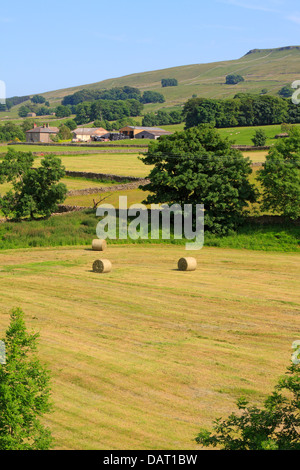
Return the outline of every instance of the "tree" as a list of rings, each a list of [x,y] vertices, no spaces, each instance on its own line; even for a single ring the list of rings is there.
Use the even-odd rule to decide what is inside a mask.
[[[68,117],[71,115],[71,111],[69,107],[70,106],[66,106],[60,105],[56,107],[55,112],[57,118],[61,118]]]
[[[34,126],[34,120],[32,119],[24,119],[21,125],[21,127],[24,133],[29,130],[33,128]]]
[[[238,400],[237,405],[239,412],[238,414],[232,413],[225,419],[216,419],[214,427],[214,434],[206,430],[202,430],[195,439],[197,443],[207,447],[212,446],[212,447],[221,446],[221,449],[228,450],[300,450],[300,436],[299,432],[300,422],[300,416],[299,412],[300,406],[300,371],[299,364],[293,364],[287,368],[286,376],[279,380],[272,394],[268,396],[264,403],[264,407],[261,409],[255,406],[248,406],[248,402],[242,398]]]
[[[254,145],[255,146],[259,147],[260,146],[264,146],[266,143],[267,137],[265,133],[262,129],[257,129],[255,133],[252,139],[251,139]]]
[[[32,102],[36,104],[42,104],[46,102],[46,100],[43,96],[39,95],[34,95],[31,99]]]
[[[290,85],[285,85],[279,90],[278,95],[279,95],[286,98],[291,97],[294,91],[291,87]]]
[[[145,203],[190,204],[203,204],[205,212],[205,227],[216,233],[227,233],[241,222],[242,217],[249,202],[255,202],[257,194],[254,185],[250,184],[248,178],[252,171],[250,159],[244,158],[241,152],[230,147],[232,143],[226,138],[222,138],[216,129],[208,125],[202,125],[168,136],[163,136],[158,140],[150,143],[146,154],[141,159],[145,164],[154,166],[149,175],[150,182],[140,188],[151,193],[146,199]]]
[[[40,417],[51,410],[50,393],[50,375],[45,366],[41,364],[36,355],[38,334],[31,334],[27,332],[24,319],[24,314],[21,309],[13,309],[10,315],[10,324],[3,339],[5,346],[6,363],[0,366],[0,450],[48,450],[51,446],[52,439],[50,431],[40,421]]]
[[[165,79],[162,79],[161,82],[162,87],[174,86],[178,86],[178,82],[177,79],[169,78]]]
[[[289,132],[289,137],[281,140],[274,145],[270,150],[263,165],[262,169],[258,171],[257,179],[261,183],[263,192],[262,195],[262,209],[271,211],[274,213],[278,213],[291,219],[295,219],[299,217],[300,213],[300,130],[294,126]]]
[[[69,119],[64,122],[64,125],[68,127],[71,131],[76,129],[77,128],[77,124],[76,124],[75,120],[71,119]]]
[[[241,75],[237,74],[230,74],[226,76],[226,84],[237,84],[244,81],[244,79]]]
[[[25,139],[25,134],[22,127],[13,123],[14,122],[7,122],[2,126],[0,126],[0,141],[6,142],[15,140],[24,141]]]
[[[140,100],[143,103],[161,103],[165,102],[165,98],[164,97],[161,93],[152,91],[145,91],[143,94],[143,95]]]
[[[67,141],[72,139],[72,134],[70,129],[67,125],[63,124],[60,127],[59,133],[58,134],[59,140]]]
[[[44,157],[41,161],[41,165],[37,168],[32,168],[34,157],[31,152],[18,152],[10,148],[0,164],[0,183],[8,182],[12,184],[12,189],[7,192],[4,196],[0,197],[0,207],[3,213],[7,217],[12,216],[18,218],[25,217],[48,216],[57,210],[57,204],[63,202],[67,193],[66,185],[58,181],[65,175],[65,171],[60,159],[51,154]]]
[[[26,117],[29,112],[31,112],[31,110],[28,106],[24,105],[23,105],[19,108],[18,115],[21,117]]]

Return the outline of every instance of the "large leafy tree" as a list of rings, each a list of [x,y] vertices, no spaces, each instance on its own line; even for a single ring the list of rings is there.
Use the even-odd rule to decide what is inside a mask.
[[[52,155],[45,156],[41,161],[41,165],[37,168],[33,168],[34,157],[31,152],[20,152],[9,149],[0,166],[0,183],[9,182],[13,186],[4,196],[0,197],[0,208],[6,217],[12,216],[18,218],[30,216],[32,218],[39,216],[50,216],[57,208],[57,204],[63,202],[67,193],[66,185],[58,181],[65,175],[65,171],[60,159]]]
[[[205,226],[214,232],[225,233],[234,228],[241,222],[242,217],[249,202],[255,202],[257,194],[254,185],[250,184],[248,177],[252,172],[250,159],[246,158],[236,149],[231,148],[231,142],[226,138],[222,138],[217,130],[207,124],[168,136],[163,136],[158,140],[149,144],[148,153],[141,157],[143,163],[154,166],[149,175],[150,182],[140,188],[150,193],[144,203],[191,204],[203,204],[205,213]]]
[[[267,138],[267,136],[263,129],[257,129],[254,134],[252,141],[255,147],[256,146],[265,146]]]
[[[0,141],[2,142],[6,142],[12,140],[17,140],[24,141],[25,139],[25,132],[22,127],[11,122],[6,122],[2,127],[0,124]]]
[[[16,309],[11,312],[11,321],[4,337],[6,362],[0,365],[0,450],[47,450],[51,445],[52,440],[50,431],[41,423],[40,418],[51,410],[50,392],[50,374],[46,367],[40,363],[36,353],[38,335],[28,333],[25,325],[24,314],[21,309]]]
[[[202,429],[196,438],[196,442],[206,447],[219,447],[225,450],[300,450],[300,412],[300,369],[299,364],[292,364],[287,370],[286,376],[279,380],[272,394],[268,396],[262,408],[255,406],[250,406],[245,399],[239,399],[237,403],[238,413],[233,413],[224,419],[217,419],[214,425],[214,433],[204,429]]]
[[[258,173],[257,177],[262,186],[262,209],[285,216],[291,219],[297,219],[300,215],[300,130],[296,128],[291,128],[289,132],[289,137],[279,141],[270,149],[262,168]]]
[[[237,84],[244,81],[244,79],[241,75],[237,74],[230,74],[226,76],[226,84]]]

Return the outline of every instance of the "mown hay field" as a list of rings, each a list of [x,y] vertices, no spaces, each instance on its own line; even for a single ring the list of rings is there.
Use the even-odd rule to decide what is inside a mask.
[[[107,154],[107,153],[92,155],[83,155],[79,156],[75,155],[65,156],[59,156],[66,170],[84,172],[93,172],[97,173],[112,174],[120,176],[146,177],[149,173],[149,166],[146,166],[139,158],[139,153],[134,154]],[[35,166],[39,166],[42,156],[35,159]]]
[[[3,334],[9,323],[9,310],[14,307],[22,307],[28,329],[40,333],[39,357],[51,370],[54,411],[44,419],[52,431],[57,449],[196,449],[193,439],[201,427],[211,427],[214,419],[233,412],[237,398],[243,396],[260,405],[290,363],[292,342],[299,337],[299,256],[294,254],[211,248],[187,253],[183,246],[165,245],[109,245],[104,253],[96,253],[86,247],[43,248],[1,251],[0,268],[0,330]],[[177,260],[183,256],[194,256],[199,266],[195,272],[177,271]],[[92,262],[99,257],[109,259],[114,267],[109,274],[92,273]]]
[[[94,172],[98,173],[113,174],[121,176],[147,177],[152,169],[152,165],[145,165],[140,159],[141,155],[140,153],[132,154],[99,154],[93,155],[80,155],[60,156],[62,163],[67,171]],[[254,162],[263,162],[267,154],[267,151],[249,151],[242,154],[246,157],[248,157]],[[35,161],[35,166],[39,166],[42,157],[37,157]]]

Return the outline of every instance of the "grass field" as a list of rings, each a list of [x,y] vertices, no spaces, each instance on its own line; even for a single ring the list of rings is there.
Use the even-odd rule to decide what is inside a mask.
[[[102,153],[105,149],[96,145],[92,145],[80,146],[70,145],[66,144],[62,146],[60,145],[49,145],[51,146],[43,145],[34,145],[36,144],[28,145],[24,144],[12,145],[2,144],[0,147],[0,153],[6,153],[8,149],[12,148],[15,150],[25,152],[45,153],[58,152],[71,152],[77,154]],[[145,149],[147,146],[149,141],[146,139],[137,139],[125,145],[130,148],[130,143],[133,145],[145,145]],[[100,145],[104,145],[106,147],[118,147],[121,149],[120,145],[108,142],[105,142]],[[143,151],[143,147],[139,148],[136,148],[135,151]]]
[[[27,328],[40,333],[39,357],[51,369],[54,412],[45,419],[55,437],[55,449],[195,449],[193,439],[202,426],[211,428],[214,418],[228,415],[235,407],[236,398],[242,396],[259,405],[286,369],[290,361],[292,342],[299,337],[299,282],[299,257],[294,254],[252,252],[248,251],[208,248],[192,253],[198,260],[198,271],[187,273],[176,271],[178,258],[187,254],[182,246],[161,245],[109,246],[101,256],[112,260],[113,271],[105,276],[91,272],[92,263],[98,255],[86,248],[37,249],[2,251],[0,266],[1,291],[0,302],[0,327],[3,332],[9,324],[9,309],[20,306],[24,310]]]
[[[60,157],[63,165],[64,165],[66,170],[75,171],[95,172],[123,176],[144,177],[148,175],[150,166],[146,166],[143,162],[138,159],[139,154],[122,154],[109,154],[83,155],[69,155],[67,156],[63,155]],[[35,161],[35,166],[39,166],[41,158],[37,157]]]
[[[131,189],[127,190],[114,191],[110,193],[102,193],[99,190],[99,194],[81,195],[68,196],[65,201],[64,204],[75,206],[89,207],[93,207],[93,199],[97,200],[101,196],[110,196],[104,202],[110,204],[117,208],[119,207],[119,196],[127,196],[128,206],[135,204],[139,204],[143,202],[146,198],[149,193],[143,191],[139,189]],[[89,187],[93,187],[92,185]]]
[[[152,167],[151,165],[146,165],[137,157],[142,156],[142,153],[130,154],[114,154],[79,155],[64,155],[60,156],[63,165],[65,166],[66,170],[73,171],[78,171],[95,172],[123,176],[144,177],[148,176]],[[253,162],[263,162],[267,153],[266,151],[246,151],[248,152],[243,152],[244,156],[249,156]],[[39,166],[42,157],[37,157],[35,161],[35,166]]]
[[[95,210],[88,209],[77,212],[73,212],[45,219],[15,222],[6,222],[0,223],[0,250],[18,248],[71,246],[80,245],[89,245],[96,234],[96,227],[99,220]],[[254,221],[249,221],[243,225],[235,232],[226,236],[219,236],[206,231],[204,242],[205,246],[249,250],[283,252],[300,252],[299,238],[299,227],[288,223],[284,224],[275,220],[266,226]],[[128,207],[132,204],[140,201],[147,195],[143,191],[132,190],[132,192],[126,191],[112,192],[112,198],[107,199],[104,203],[114,203],[115,207],[119,206],[117,199],[119,195],[128,196]],[[68,203],[78,205],[80,201],[85,207],[91,205],[93,198],[99,199],[97,193],[89,196],[76,196],[67,200]],[[141,240],[117,240],[110,240],[110,244],[131,243],[141,243]],[[148,240],[143,240],[142,243],[171,243],[167,240],[151,240],[150,235]],[[170,242],[182,246],[187,242],[183,239],[177,239]]]

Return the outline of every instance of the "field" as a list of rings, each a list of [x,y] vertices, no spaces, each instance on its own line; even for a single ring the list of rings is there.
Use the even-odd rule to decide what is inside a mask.
[[[70,155],[66,156],[64,155],[60,156],[63,165],[65,166],[66,170],[75,171],[93,172],[123,176],[143,177],[149,175],[149,167],[144,164],[143,162],[138,159],[139,153],[133,154],[99,154],[101,153],[93,155]],[[36,158],[35,162],[35,166],[39,166],[41,158]]]
[[[106,153],[100,148],[97,153],[80,154],[80,149],[77,154],[63,155],[59,156],[66,170],[73,171],[91,172],[118,175],[119,176],[147,177],[153,166],[146,166],[139,158],[145,150],[127,153]],[[72,190],[99,187],[99,195],[101,192],[100,187],[111,186],[115,183],[109,181],[105,182],[82,178],[67,177],[61,181],[67,185],[68,190]],[[136,203],[141,203],[145,198],[147,194],[139,189],[130,189],[132,190],[119,191],[112,193],[107,202],[118,206],[118,197],[122,195],[127,195],[129,205]],[[80,195],[68,196],[65,203],[69,205],[75,205],[89,207],[93,206],[93,198],[97,199],[97,195]],[[263,162],[267,154],[267,151],[248,151],[243,153],[243,155],[250,158],[253,162]],[[2,184],[0,187],[0,194],[4,193],[10,188],[10,184]],[[35,159],[35,167],[39,166],[42,157],[37,156]],[[37,146],[31,146],[24,150],[36,151]],[[17,146],[13,148],[20,148],[23,152],[23,146]],[[254,167],[254,173],[258,168]]]
[[[196,449],[193,439],[202,426],[211,428],[213,419],[230,414],[238,397],[243,396],[260,405],[289,364],[292,342],[299,337],[299,285],[297,279],[300,261],[296,254],[268,253],[207,247],[191,254],[198,259],[198,271],[187,273],[177,271],[177,259],[187,254],[182,246],[162,245],[111,245],[103,256],[113,262],[113,271],[105,276],[91,272],[92,263],[97,256],[88,247],[43,248],[1,251],[1,266],[0,327],[3,332],[9,323],[8,309],[19,306],[24,310],[26,323],[29,329],[40,333],[39,356],[51,369],[54,412],[45,419],[55,437],[55,449]]]
[[[87,210],[52,217],[48,220],[0,224],[0,329],[3,333],[8,325],[10,308],[18,307],[23,309],[28,330],[40,333],[39,357],[50,368],[53,412],[43,420],[51,429],[56,449],[171,449],[197,449],[194,439],[201,427],[211,428],[214,419],[232,412],[239,397],[243,396],[260,406],[289,364],[292,342],[299,337],[299,237],[299,231],[295,226],[249,224],[225,238],[206,233],[204,249],[194,252],[186,252],[183,240],[173,242],[112,240],[104,254],[91,251],[91,240],[96,237],[95,230],[98,220],[94,211]],[[114,174],[124,176],[146,177],[151,169],[138,159],[141,149],[106,151],[100,148],[81,149],[41,146],[18,146],[16,149],[39,152],[75,152],[59,156],[67,170]],[[97,187],[113,186],[113,182],[67,177],[62,180],[70,190]],[[148,194],[138,189],[113,191],[106,202],[118,207],[118,196],[127,195],[129,205],[142,201]],[[199,268],[194,272],[184,273],[177,270],[177,259],[188,254],[197,258]],[[92,272],[92,262],[99,257],[111,259],[113,266],[112,273],[101,275]],[[89,207],[98,194],[67,196],[65,203]],[[255,162],[264,162],[267,151],[248,151],[243,153]],[[40,164],[42,156],[35,156],[35,167]],[[6,191],[10,185],[1,185],[0,192]],[[0,153],[7,151],[8,146],[0,146]],[[251,176],[253,182],[258,165]]]

